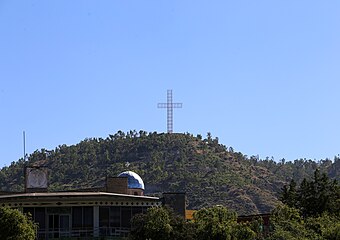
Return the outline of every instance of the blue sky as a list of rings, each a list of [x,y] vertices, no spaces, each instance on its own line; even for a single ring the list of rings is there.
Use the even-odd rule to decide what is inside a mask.
[[[86,138],[107,136],[118,131],[140,130],[166,132],[166,109],[157,109],[157,102],[165,102],[167,89],[173,89],[174,102],[183,102],[183,108],[174,110],[174,131],[205,135],[210,132],[224,144],[249,156],[259,154],[260,158],[273,157],[277,160],[281,159],[292,160],[301,158],[316,159],[332,158],[339,153],[340,117],[339,101],[340,81],[340,2],[336,0],[323,1],[303,0],[299,1],[247,0],[236,1],[164,0],[99,1],[71,0],[0,0],[0,167],[7,165],[23,156],[22,134],[26,131],[26,150],[28,154],[40,148],[51,149],[63,144],[72,145]]]

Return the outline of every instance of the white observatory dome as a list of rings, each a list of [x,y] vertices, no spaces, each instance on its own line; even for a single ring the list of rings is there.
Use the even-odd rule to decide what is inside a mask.
[[[119,174],[118,177],[127,177],[128,179],[128,188],[131,189],[140,189],[144,190],[144,183],[140,176],[136,173],[131,171],[126,171]]]

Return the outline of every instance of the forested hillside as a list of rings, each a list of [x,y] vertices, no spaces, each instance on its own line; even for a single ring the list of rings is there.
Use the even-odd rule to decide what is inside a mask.
[[[272,159],[259,159],[253,155],[249,157],[219,143],[218,138],[214,138],[208,133],[206,138],[189,134],[164,134],[131,131],[127,133],[119,132],[104,139],[100,138],[86,139],[79,143],[71,146],[61,145],[52,150],[40,149],[31,154],[26,162],[22,159],[12,163],[9,167],[2,168],[0,172],[0,185],[1,191],[22,191],[24,183],[24,165],[31,165],[46,166],[49,170],[49,190],[53,191],[88,188],[103,186],[106,176],[115,176],[125,170],[136,171],[143,179],[146,186],[146,194],[159,196],[162,192],[185,191],[188,197],[188,208],[195,209],[218,204],[226,206],[242,214],[268,213],[278,203],[278,194],[283,186],[291,181],[301,182],[303,178],[310,179],[317,168],[322,172],[327,173],[329,177],[340,179],[340,158],[336,157],[332,160],[327,159],[316,162],[310,160],[302,159],[289,162],[282,160],[276,162]]]

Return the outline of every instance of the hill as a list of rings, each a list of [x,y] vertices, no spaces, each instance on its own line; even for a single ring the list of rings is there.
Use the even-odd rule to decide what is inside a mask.
[[[103,186],[106,176],[115,176],[125,170],[131,170],[136,172],[144,179],[146,190],[145,194],[158,196],[163,192],[186,192],[188,197],[188,208],[195,209],[218,204],[226,206],[242,214],[268,213],[278,202],[277,198],[281,188],[293,178],[297,182],[312,176],[315,169],[319,168],[322,172],[327,172],[330,177],[339,179],[340,173],[340,159],[336,156],[333,162],[328,159],[317,162],[304,159],[287,162],[283,160],[276,162],[272,159],[267,158],[262,160],[254,156],[248,157],[221,144],[208,133],[204,140],[200,135],[194,136],[190,134],[164,134],[131,131],[126,133],[120,131],[113,135],[109,135],[106,139],[98,138],[86,139],[75,145],[61,145],[52,150],[41,149],[32,153],[26,162],[22,159],[12,163],[9,167],[5,167],[0,170],[0,191],[22,191],[24,184],[24,166],[29,165],[46,166],[49,170],[49,191],[56,191],[70,190]]]

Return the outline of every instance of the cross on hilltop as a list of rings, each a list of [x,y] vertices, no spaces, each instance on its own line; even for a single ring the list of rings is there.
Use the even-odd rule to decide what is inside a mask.
[[[176,108],[182,108],[182,103],[173,103],[172,92],[172,90],[167,90],[167,102],[165,103],[158,103],[158,108],[166,108],[167,110],[167,132],[169,133],[173,133],[173,109]]]

